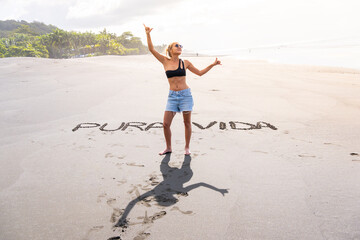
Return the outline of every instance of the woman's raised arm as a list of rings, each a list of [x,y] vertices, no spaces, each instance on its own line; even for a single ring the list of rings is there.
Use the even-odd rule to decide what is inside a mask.
[[[186,60],[184,60],[188,62],[188,69],[195,74],[199,76],[201,76],[208,72],[211,68],[217,65],[222,65],[220,61],[216,58],[215,62],[202,70],[197,69],[190,61]]]
[[[152,43],[150,33],[153,28],[148,27],[144,24],[142,25],[144,25],[147,37],[147,42],[149,51],[162,63],[164,63],[164,62],[166,58],[165,56],[157,52],[154,47]]]

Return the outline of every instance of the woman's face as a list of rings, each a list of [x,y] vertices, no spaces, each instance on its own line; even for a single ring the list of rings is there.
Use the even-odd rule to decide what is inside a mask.
[[[172,51],[173,55],[180,55],[182,52],[182,48],[180,47],[181,45],[177,42],[175,42],[172,47]]]

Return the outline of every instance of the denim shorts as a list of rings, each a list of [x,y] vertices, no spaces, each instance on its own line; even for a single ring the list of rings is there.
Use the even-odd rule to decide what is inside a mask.
[[[190,88],[187,88],[187,89],[176,91],[169,90],[168,98],[166,107],[165,111],[179,112],[188,111],[192,111],[194,103]]]

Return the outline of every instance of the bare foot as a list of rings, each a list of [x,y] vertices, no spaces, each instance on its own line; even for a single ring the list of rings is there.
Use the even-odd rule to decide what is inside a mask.
[[[185,155],[190,155],[191,153],[189,149],[190,148],[185,148]]]
[[[171,153],[173,151],[170,149],[165,149],[163,152],[159,152],[159,155],[164,155],[168,153]]]

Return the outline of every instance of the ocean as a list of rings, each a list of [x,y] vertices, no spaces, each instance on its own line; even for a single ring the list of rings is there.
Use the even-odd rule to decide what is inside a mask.
[[[320,40],[308,42],[285,44],[279,44],[268,46],[262,46],[234,49],[203,51],[199,53],[215,56],[222,56],[220,55],[232,56],[238,59],[245,60],[265,60],[271,63],[296,64],[330,66],[360,69],[360,37],[353,37],[349,38]]]

